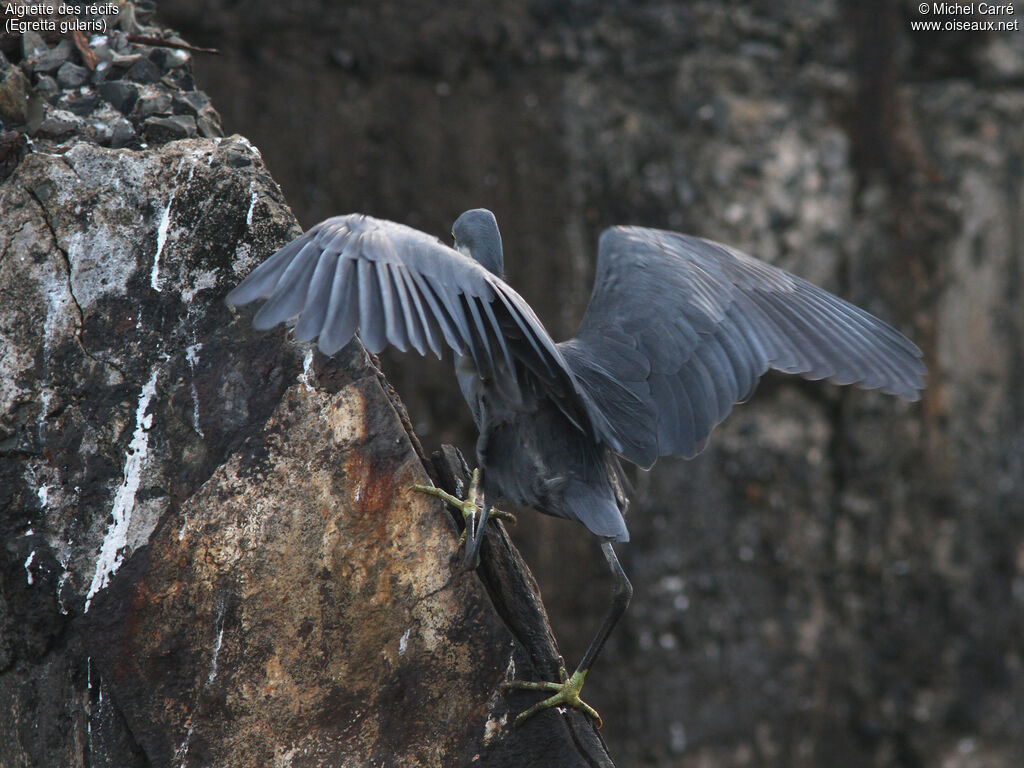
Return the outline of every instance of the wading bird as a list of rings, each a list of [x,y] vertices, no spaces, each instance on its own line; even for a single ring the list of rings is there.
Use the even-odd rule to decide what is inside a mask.
[[[772,369],[917,399],[925,371],[919,349],[903,335],[866,312],[805,281],[723,244],[671,232],[631,226],[610,227],[600,237],[593,293],[575,337],[555,344],[529,305],[503,279],[503,251],[495,216],[484,208],[464,212],[453,224],[454,249],[433,237],[403,225],[358,214],[329,218],[273,254],[226,297],[230,305],[268,299],[252,321],[257,330],[294,320],[294,337],[304,342],[317,338],[320,351],[331,356],[358,334],[367,350],[376,353],[388,345],[439,356],[445,344],[455,352],[457,378],[479,432],[476,448],[478,468],[465,501],[430,487],[417,487],[458,507],[466,517],[466,565],[475,568],[492,497],[582,523],[598,538],[616,583],[612,605],[574,674],[561,670],[560,682],[509,681],[506,686],[551,692],[551,696],[517,716],[516,725],[548,706],[574,706],[601,720],[579,695],[586,676],[633,593],[610,542],[628,542],[619,457],[649,469],[661,455],[695,456],[734,405],[751,396],[761,375]]]

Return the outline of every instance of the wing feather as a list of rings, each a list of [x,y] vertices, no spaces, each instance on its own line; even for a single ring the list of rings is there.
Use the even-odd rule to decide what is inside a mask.
[[[376,267],[379,288],[384,306],[384,312],[387,342],[404,352],[410,347],[410,340],[407,332],[406,319],[404,307],[398,295],[397,288],[394,282],[390,265],[385,262],[377,262]]]
[[[256,315],[253,321],[254,327],[258,330],[265,330],[299,313],[305,303],[309,280],[316,266],[319,251],[311,244],[307,244],[297,254],[281,275],[272,296]]]
[[[468,316],[472,323],[472,331],[475,331],[475,340],[479,340],[479,352],[473,355],[477,362],[478,371],[486,378],[490,378],[493,374],[493,367],[491,363],[494,359],[488,332],[483,320],[475,297],[464,296],[464,304],[469,310]]]
[[[408,272],[417,284],[423,297],[429,306],[431,315],[438,324],[442,332],[445,342],[458,354],[463,353],[464,347],[454,321],[436,292],[426,278],[413,269]]]
[[[327,312],[331,295],[332,278],[335,272],[339,254],[331,251],[318,261],[311,277],[310,286],[300,322],[296,326],[294,332],[296,339],[303,341],[308,341],[315,337],[323,325]]]
[[[292,262],[295,256],[306,243],[301,238],[291,242],[277,252],[251,272],[244,282],[232,290],[227,297],[227,303],[234,305],[242,305],[258,299],[265,299],[272,296],[282,274]]]
[[[423,354],[429,349],[439,356],[443,343],[459,355],[470,354],[481,377],[493,377],[500,366],[503,375],[536,377],[538,385],[580,429],[598,438],[607,430],[604,420],[581,388],[558,348],[526,302],[501,279],[470,258],[419,231],[388,221],[355,214],[325,220],[274,254],[229,294],[228,304],[241,305],[259,299],[268,299],[254,320],[262,330],[294,319],[297,339],[317,339],[322,352],[333,355],[358,332],[367,350],[378,352],[389,344],[405,350],[411,347]]]
[[[400,305],[404,321],[404,330],[409,343],[421,356],[427,353],[427,343],[424,330],[421,324],[420,316],[408,291],[401,265],[391,265],[389,269],[393,289]]]
[[[441,356],[441,344],[443,340],[443,333],[438,322],[424,305],[425,299],[422,295],[421,290],[408,270],[402,266],[398,272],[405,286],[406,291],[411,300],[420,323],[420,328],[426,343],[439,360]],[[426,354],[421,349],[421,354]]]
[[[920,350],[904,336],[872,315],[793,275],[723,245],[670,232],[633,227],[615,227],[601,236],[594,288],[589,305],[576,336],[559,346],[597,408],[609,415],[607,430],[623,447],[622,456],[648,467],[661,455],[693,455],[702,448],[714,426],[727,416],[734,404],[750,397],[758,380],[769,368],[890,393],[914,401],[924,385]],[[625,409],[620,406],[623,387],[636,399],[636,408]],[[632,357],[622,354],[624,336],[635,352]]]
[[[359,335],[366,349],[373,353],[381,352],[387,345],[386,325],[387,317],[384,313],[384,305],[376,275],[374,262],[367,260],[358,260],[357,267],[359,318]]]
[[[357,262],[343,255],[338,260],[332,280],[330,298],[327,312],[325,316],[323,327],[319,332],[319,347],[324,354],[332,355],[350,341],[358,326],[359,312],[357,269]]]

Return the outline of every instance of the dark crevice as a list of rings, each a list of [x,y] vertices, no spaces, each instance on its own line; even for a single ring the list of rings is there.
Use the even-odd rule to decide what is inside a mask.
[[[414,608],[423,602],[446,590],[451,588],[460,574],[456,572],[449,574],[448,578],[442,584],[442,585],[419,596],[411,603],[411,607]]]

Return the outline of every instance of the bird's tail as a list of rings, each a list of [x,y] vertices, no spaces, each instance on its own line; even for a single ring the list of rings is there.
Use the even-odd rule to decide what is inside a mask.
[[[603,493],[598,489],[577,480],[569,480],[564,489],[563,502],[567,511],[578,521],[582,523],[595,535],[607,539],[624,542],[629,541],[629,534],[619,505],[614,494],[608,489]]]

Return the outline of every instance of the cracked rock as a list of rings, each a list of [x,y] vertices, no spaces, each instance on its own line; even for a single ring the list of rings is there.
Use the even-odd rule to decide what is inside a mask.
[[[508,744],[529,748],[537,734],[575,755],[576,742],[560,718],[538,724],[529,736],[502,728],[515,704],[494,693],[510,666],[532,675],[539,658],[554,675],[555,651],[537,603],[530,604],[543,652],[526,652],[498,613],[482,580],[452,566],[458,535],[453,520],[433,499],[407,491],[429,477],[393,398],[358,341],[328,360],[277,332],[259,334],[221,299],[244,271],[293,236],[297,224],[251,144],[235,139],[177,141],[146,151],[108,150],[80,141],[61,154],[30,154],[0,189],[7,217],[0,233],[0,345],[0,447],[0,490],[9,572],[32,577],[0,580],[5,642],[23,661],[0,672],[0,732],[21,735],[0,741],[0,763],[80,766],[84,747],[90,765],[148,766],[215,765],[251,768],[275,764],[284,743],[321,764],[369,765],[380,755],[416,755],[421,766],[449,766]],[[60,638],[39,662],[24,651],[40,634]],[[523,765],[521,757],[486,764]],[[510,602],[534,592],[510,591]]]

